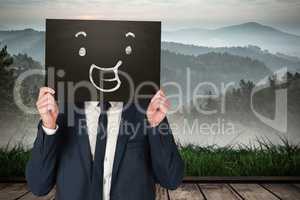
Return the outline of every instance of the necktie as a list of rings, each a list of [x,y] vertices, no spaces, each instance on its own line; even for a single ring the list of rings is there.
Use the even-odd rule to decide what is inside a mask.
[[[107,116],[107,112],[110,107],[110,103],[106,101],[98,103],[98,107],[99,105],[101,109],[100,117],[99,115],[98,122],[97,137],[95,154],[95,158],[94,160],[92,170],[93,168],[92,185],[92,200],[102,200],[103,198],[103,163],[105,155],[107,130],[107,125],[108,121]]]

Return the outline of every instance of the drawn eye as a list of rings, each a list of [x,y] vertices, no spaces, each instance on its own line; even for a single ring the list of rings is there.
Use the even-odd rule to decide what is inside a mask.
[[[132,53],[132,49],[131,46],[127,46],[125,49],[125,53],[128,55],[130,55]]]
[[[82,46],[79,50],[79,55],[81,56],[85,56],[86,54],[86,49],[83,47]]]

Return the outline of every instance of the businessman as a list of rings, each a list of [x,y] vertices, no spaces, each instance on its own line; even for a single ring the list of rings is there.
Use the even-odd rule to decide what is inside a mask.
[[[56,199],[63,200],[155,200],[155,182],[168,189],[176,189],[183,179],[183,163],[173,138],[166,116],[170,104],[163,92],[160,89],[144,107],[146,112],[141,112],[137,105],[133,104],[127,105],[121,102],[84,102],[82,106],[84,112],[78,112],[74,110],[75,122],[73,126],[67,126],[67,115],[60,113],[54,98],[55,90],[44,86],[40,91],[36,105],[41,117],[38,127],[37,136],[32,151],[31,158],[27,164],[26,175],[29,187],[34,194],[39,196],[46,195],[56,185]]]

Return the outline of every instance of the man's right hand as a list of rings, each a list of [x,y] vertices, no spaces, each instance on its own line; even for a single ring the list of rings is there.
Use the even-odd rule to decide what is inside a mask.
[[[52,88],[46,87],[41,87],[39,93],[38,99],[36,103],[36,106],[40,115],[42,122],[43,126],[50,129],[55,129],[56,127],[56,121],[58,116],[59,110],[56,102],[53,95],[55,94],[55,92]]]

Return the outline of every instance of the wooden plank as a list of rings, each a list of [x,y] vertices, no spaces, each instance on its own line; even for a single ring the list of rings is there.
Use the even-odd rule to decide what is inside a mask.
[[[166,200],[170,199],[168,198],[168,194],[167,190],[158,185],[156,185],[156,200]]]
[[[237,193],[238,192],[244,199],[251,200],[278,200],[278,198],[274,195],[259,185],[255,184],[231,184],[231,185]]]
[[[176,189],[178,190],[169,190],[169,194],[170,200],[203,200],[205,199],[199,189],[197,185],[195,184],[182,184],[181,186]]]
[[[54,189],[47,195],[42,197],[38,197],[34,195],[31,193],[26,194],[26,195],[19,199],[22,200],[54,200],[55,198],[55,191]]]
[[[6,187],[10,185],[7,183],[0,183],[0,190],[4,189]]]
[[[12,184],[5,188],[1,190],[0,195],[0,199],[7,200],[13,200],[19,198],[29,192],[28,191],[28,190],[25,183],[15,183],[17,184]]]
[[[195,176],[185,176],[183,180],[184,183],[210,183],[208,184],[215,183],[255,183],[253,184],[260,183],[279,183],[277,182],[284,183],[300,183],[300,176],[241,176],[232,176],[234,177],[226,176],[203,176],[199,177]]]
[[[265,184],[261,185],[253,184],[233,184],[229,185],[225,184],[214,184],[199,184],[201,191],[199,189],[196,184],[182,184],[177,190],[173,191],[169,191],[159,186],[156,187],[156,200],[188,200],[192,199],[199,200],[197,199],[203,200],[205,199],[210,200],[241,200],[240,195],[243,199],[250,200],[255,200],[259,199],[268,200],[276,200],[280,199],[285,200],[295,200],[300,199],[300,184]],[[53,200],[55,195],[55,190],[51,191],[47,196],[43,197],[37,197],[30,193],[28,191],[25,183],[18,183],[14,184],[10,183],[0,183],[0,199],[7,200],[19,199],[22,200]],[[202,192],[204,195],[203,197]]]
[[[283,200],[289,200],[300,199],[300,190],[296,186],[288,184],[264,184],[263,186],[267,189],[275,194]]]
[[[234,191],[233,189],[226,184],[201,184],[199,185],[205,196],[207,200],[241,200],[241,199]]]

